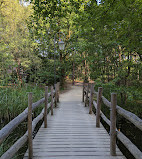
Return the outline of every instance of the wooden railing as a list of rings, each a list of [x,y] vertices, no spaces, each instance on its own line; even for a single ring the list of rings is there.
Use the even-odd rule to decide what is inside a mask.
[[[57,102],[59,102],[59,83],[58,83],[56,84],[55,85],[55,91],[51,85],[51,91],[52,92],[48,93],[48,86],[45,87],[45,97],[34,103],[32,103],[32,93],[30,92],[28,96],[28,109],[27,107],[24,111],[11,121],[4,127],[0,130],[0,144],[4,141],[15,128],[28,117],[28,128],[27,132],[10,147],[0,158],[1,159],[9,159],[13,157],[18,151],[19,149],[23,147],[23,146],[28,140],[28,144],[29,152],[28,150],[29,156],[29,158],[32,158],[33,154],[32,141],[32,135],[35,128],[38,122],[44,118],[44,127],[47,128],[47,110],[50,109],[51,111],[51,115],[53,115],[53,107],[54,103],[56,108],[57,105]],[[34,110],[42,104],[45,103],[45,107],[44,107],[39,115],[32,121],[32,111]],[[51,97],[51,101],[50,103],[48,102],[49,98],[50,97]],[[49,107],[47,106],[50,105]]]
[[[82,102],[85,102],[85,106],[89,106],[89,112],[91,115],[92,111],[92,107],[94,106],[96,110],[96,127],[100,127],[100,118],[102,118],[110,127],[110,154],[113,156],[117,155],[116,154],[116,136],[124,145],[136,159],[142,159],[142,153],[126,136],[121,132],[117,130],[116,125],[116,112],[128,120],[132,123],[139,129],[142,131],[142,121],[139,117],[132,113],[124,109],[117,105],[117,95],[114,93],[111,94],[111,102],[110,102],[103,96],[102,95],[103,88],[101,87],[98,88],[98,92],[95,92],[94,89],[94,83],[84,83],[83,85]],[[107,106],[110,110],[110,120],[105,116],[101,110],[101,102],[103,102],[105,106]],[[95,96],[97,97],[97,102],[92,98]]]

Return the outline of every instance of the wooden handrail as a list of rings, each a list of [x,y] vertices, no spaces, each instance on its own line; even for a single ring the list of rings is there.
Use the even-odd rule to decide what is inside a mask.
[[[124,109],[117,105],[116,110],[117,108],[117,112],[131,122],[138,128],[142,131],[142,120],[137,116],[135,114],[128,111]],[[102,100],[105,105],[110,108],[111,102],[110,102],[103,96],[102,95]]]
[[[12,120],[0,130],[0,144],[4,141],[9,134],[22,122],[27,118],[28,113],[28,109],[27,107],[24,111],[15,118]],[[39,106],[40,104],[44,103],[45,98],[43,98],[38,101],[32,104],[32,110],[33,110]]]
[[[142,153],[128,138],[121,132],[120,132],[116,129],[117,134],[116,132],[117,137],[124,145],[131,153],[136,159],[138,159],[142,158]],[[132,123],[138,128],[141,130],[142,130],[142,121],[139,117],[132,113],[124,109],[117,105],[116,106],[116,111],[121,115]],[[105,122],[110,126],[111,126],[111,121],[105,116],[101,110],[100,111],[100,115]],[[103,95],[101,98],[104,104],[109,108],[111,108],[111,102],[109,102]],[[97,113],[97,105],[96,101],[93,101],[93,104],[96,110]],[[95,92],[94,90],[94,94],[98,96],[98,92]],[[85,89],[84,90],[85,92]]]
[[[124,109],[121,107],[117,105],[116,110],[117,108],[117,113],[118,113],[131,122],[139,129],[142,131],[142,119],[141,119],[133,113]],[[111,102],[110,102],[103,96],[102,95],[102,100],[105,105],[109,108],[111,107]],[[99,93],[94,91],[94,94],[98,95],[97,94]]]
[[[131,153],[136,159],[142,159],[142,152],[128,139],[122,132],[118,131],[117,132],[117,137],[125,146]]]
[[[136,159],[140,159],[142,157],[142,153],[129,139],[121,132],[116,129],[117,138],[122,142],[125,146],[132,154]],[[111,121],[102,113],[102,110],[101,113],[100,113],[103,120],[110,126],[111,125]],[[97,104],[94,100],[93,103],[94,106],[96,110],[97,108]]]
[[[24,120],[27,118],[28,113],[28,109],[27,107],[24,111],[11,121],[4,127],[0,130],[0,143],[2,143],[7,136]],[[5,159],[9,158],[9,159],[13,157],[16,152],[24,145],[28,138],[28,130],[23,136],[14,143],[14,145],[9,148],[1,157],[1,159]],[[38,122],[43,118],[45,113],[44,108],[41,113],[33,120],[32,125],[32,132],[33,132]],[[32,110],[33,110],[39,106],[41,104],[45,102],[45,98],[43,98],[38,101],[32,104]],[[56,92],[52,90],[52,98],[54,98],[54,102],[53,100],[51,100],[54,104],[55,100],[55,98],[57,99],[56,95],[58,95],[58,99],[59,97],[59,91],[60,90],[56,89],[58,92],[57,94]],[[51,96],[51,93],[48,93],[48,96]],[[51,107],[51,101],[50,103],[50,107],[48,109]]]
[[[3,159],[12,158],[18,150],[22,147],[23,147],[23,145],[27,142],[28,138],[28,130],[22,137],[15,142],[13,146],[12,146],[2,155],[0,159]],[[33,132],[38,122],[43,118],[44,114],[44,108],[39,115],[33,120],[32,125],[32,132]]]

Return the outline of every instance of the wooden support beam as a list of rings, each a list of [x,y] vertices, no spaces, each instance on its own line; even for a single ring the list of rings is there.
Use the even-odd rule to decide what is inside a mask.
[[[45,103],[44,116],[44,128],[47,128],[47,116],[48,102],[48,86],[46,86],[45,89]]]
[[[60,86],[60,82],[58,82],[57,85],[57,101],[59,104],[59,96]]]
[[[100,127],[100,118],[101,104],[102,90],[103,90],[102,87],[99,87],[98,89],[97,100],[97,104],[96,117],[96,127]]]
[[[55,84],[55,107],[57,107],[57,103],[58,93],[58,84]]]
[[[51,86],[51,115],[53,115],[53,86]]]
[[[94,83],[92,83],[90,84],[91,88],[90,95],[89,108],[89,114],[92,114],[92,110],[93,102],[93,96],[94,92],[93,94],[94,90]]]
[[[111,123],[110,128],[110,155],[115,156],[116,156],[116,112],[117,98],[117,94],[116,93],[112,93],[111,96],[111,106],[110,119]]]
[[[82,102],[84,102],[84,95],[85,83],[83,81],[83,85],[82,98]]]
[[[87,85],[86,97],[85,102],[85,108],[87,106],[89,102],[88,101],[89,88],[89,82]]]
[[[30,92],[28,96],[28,143],[29,155],[29,159],[32,159],[33,157],[33,150],[32,135],[32,93]]]

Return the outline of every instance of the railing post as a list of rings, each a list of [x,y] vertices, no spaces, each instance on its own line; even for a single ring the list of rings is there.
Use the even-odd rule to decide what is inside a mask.
[[[32,136],[32,95],[31,91],[28,95],[28,141],[29,155],[29,159],[32,159],[33,157],[33,151]]]
[[[44,115],[44,128],[47,128],[47,115],[48,101],[48,86],[46,86],[45,89],[45,102]]]
[[[53,115],[53,86],[51,86],[51,115]]]
[[[84,102],[84,95],[85,83],[83,81],[83,87],[82,98],[82,102]]]
[[[57,85],[57,101],[59,104],[59,94],[60,86],[60,82],[58,82]]]
[[[55,107],[57,107],[57,98],[58,94],[57,96],[58,92],[57,84],[55,84]]]
[[[89,82],[87,85],[87,89],[85,102],[85,108],[88,104],[88,99],[89,87]]]
[[[117,94],[116,93],[112,93],[111,96],[111,106],[110,119],[111,123],[110,128],[110,155],[115,156],[116,156],[116,112],[117,98]]]
[[[100,127],[100,118],[101,104],[102,90],[103,90],[102,87],[99,87],[98,89],[97,100],[97,104],[96,117],[96,127]]]
[[[92,114],[92,107],[93,101],[94,87],[94,83],[91,83],[90,86],[91,86],[90,95],[89,108],[89,114]]]

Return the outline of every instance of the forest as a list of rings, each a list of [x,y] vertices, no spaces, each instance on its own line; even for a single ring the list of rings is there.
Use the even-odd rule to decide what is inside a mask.
[[[37,84],[50,85],[56,82],[60,81],[62,86],[63,86],[67,78],[84,81],[95,80],[95,87],[102,85],[107,92],[115,91],[118,93],[121,105],[134,112],[141,117],[142,98],[142,65],[141,38],[142,4],[141,0],[110,0],[106,0],[99,2],[91,0],[74,0],[66,1],[62,0],[46,1],[34,0],[30,2],[14,0],[0,0],[0,76],[1,94],[5,94],[5,98],[0,95],[1,100],[0,115],[2,117],[6,114],[10,116],[12,109],[7,98],[8,94],[10,88],[11,87],[15,86],[22,89],[27,84]],[[59,50],[58,41],[63,40],[65,44],[65,50]],[[5,113],[1,111],[5,109]]]
[[[52,85],[59,81],[63,90],[67,80],[85,82],[94,81],[96,91],[99,86],[103,87],[104,96],[108,99],[110,99],[110,92],[116,92],[118,96],[118,104],[127,110],[134,113],[142,119],[142,44],[141,40],[142,36],[142,0],[103,0],[99,1],[91,0],[33,0],[0,0],[0,116],[1,124],[0,128],[24,110],[27,106],[27,92],[33,91],[35,96],[33,101],[35,101],[44,94],[43,86]],[[65,48],[60,51],[58,43],[64,42]]]

